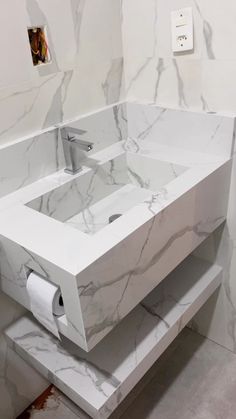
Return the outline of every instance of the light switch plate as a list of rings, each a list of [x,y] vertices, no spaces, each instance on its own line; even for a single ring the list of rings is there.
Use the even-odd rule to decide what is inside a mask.
[[[193,19],[192,8],[185,8],[171,12],[171,17],[172,39],[172,48],[173,52],[183,52],[193,50],[194,45],[193,44]]]

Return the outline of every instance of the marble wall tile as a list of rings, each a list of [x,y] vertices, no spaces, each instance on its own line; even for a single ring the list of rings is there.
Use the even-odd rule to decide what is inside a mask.
[[[97,8],[92,0],[66,0],[59,3],[55,0],[9,0],[2,5],[0,20],[1,46],[5,58],[1,63],[0,88],[0,145],[15,141],[20,137],[36,135],[35,133],[123,99],[124,95],[124,77],[123,67],[125,63],[125,80],[127,97],[153,102],[165,107],[236,113],[234,80],[235,72],[235,61],[232,43],[234,38],[236,5],[233,0],[227,1],[227,6],[218,0],[137,0],[122,1],[123,9],[121,15],[118,1],[100,0]],[[236,352],[236,287],[234,281],[236,271],[235,192],[236,171],[234,166],[228,220],[225,230],[215,234],[210,244],[206,243],[201,252],[207,258],[216,258],[225,268],[225,281],[216,306],[214,300],[196,320],[195,325],[199,331]],[[6,357],[6,347],[0,334],[0,351],[3,355],[0,374],[0,381],[3,389],[0,393],[0,417],[12,418],[33,399],[45,384],[35,375],[35,388],[31,390],[21,385],[23,377],[32,377],[33,372],[27,369],[24,376],[22,360],[19,366],[11,354]],[[175,8],[193,6],[196,44],[194,52],[178,57],[174,56],[170,49],[169,11]],[[39,20],[47,26],[54,63],[36,70],[32,66],[26,28],[29,24],[38,24]],[[30,168],[33,180],[60,166],[56,158],[56,140],[51,132],[50,153],[46,156],[46,149],[41,149],[39,140],[24,143],[33,164]],[[20,169],[20,164],[25,161],[23,155],[19,160],[14,156],[7,162],[5,157],[1,162],[5,175],[1,175],[1,194],[21,186],[22,182],[27,182],[28,171]],[[21,309],[6,297],[1,296],[1,309],[9,318],[2,327],[21,314]],[[120,126],[126,118],[119,109],[120,120],[114,112],[114,125],[117,140],[121,134]],[[16,165],[10,182],[3,179],[6,175],[12,161]],[[13,59],[8,42],[15,41],[17,35],[18,47]],[[35,163],[36,153],[45,163],[40,169]],[[121,18],[123,27],[124,62],[120,25]],[[13,386],[18,370],[21,381]],[[60,32],[60,24],[66,30]],[[107,142],[110,135],[107,129]],[[206,324],[206,316],[210,324]]]
[[[161,106],[227,113],[236,113],[234,84],[232,82],[235,72],[235,58],[232,49],[232,39],[234,39],[234,25],[236,10],[235,2],[231,0],[227,4],[227,8],[221,1],[187,0],[159,0],[149,1],[138,0],[138,8],[135,1],[123,2],[123,29],[126,88],[128,98],[136,100],[154,101]],[[171,11],[182,7],[192,7],[194,19],[194,51],[174,55],[171,48],[171,36],[170,15]],[[138,44],[138,38],[142,36],[142,41]],[[145,29],[140,32],[140,24]],[[141,15],[143,20],[141,24]]]
[[[57,73],[39,78],[30,84],[21,85],[17,90],[12,87],[0,90],[0,113],[2,117],[0,124],[0,145],[18,140],[19,137],[35,135],[36,133],[73,119],[77,119],[80,116],[120,101],[123,97],[123,58],[121,57],[107,62],[103,62],[96,72],[92,73],[87,66],[81,67],[81,69],[62,73]]]
[[[236,60],[208,60],[204,59],[201,63],[202,69],[202,96],[204,97],[205,101],[206,110],[223,113],[236,114],[236,85],[233,81],[235,76],[236,68]]]
[[[130,57],[126,58],[126,65],[129,69],[125,71],[126,83],[126,92],[129,99],[142,101],[153,102],[165,107],[174,107],[178,108],[199,110],[202,105],[202,100],[200,92],[202,87],[202,69],[200,61],[191,59],[187,60],[181,60],[174,58],[166,57],[162,58],[157,54],[149,59],[135,60]]]
[[[86,131],[83,136],[84,139],[93,142],[93,148],[92,153],[96,152],[104,148],[109,146],[114,143],[121,141],[127,138],[128,134],[127,115],[126,103],[123,103],[106,108],[102,111],[97,112],[91,115],[90,114],[69,124],[70,126],[81,129]]]
[[[123,61],[122,41],[120,21],[121,17],[119,1],[112,3],[108,0],[99,0],[99,4],[95,7],[92,0],[66,0],[59,3],[55,0],[25,0],[20,4],[14,0],[9,0],[9,6],[4,6],[2,17],[9,15],[12,9],[11,22],[14,30],[6,39],[6,35],[9,31],[6,18],[1,26],[3,43],[2,50],[6,56],[2,66],[0,81],[0,144],[8,143],[25,136],[34,135],[38,131],[77,117],[83,114],[122,100],[124,96]],[[37,67],[33,67],[28,41],[27,26],[45,26],[51,57],[51,63]],[[11,38],[18,38],[19,64],[17,55],[12,58],[9,51],[12,51]]]
[[[178,0],[172,1],[156,0],[147,2],[139,0],[137,8],[135,1],[123,2],[123,12],[124,18],[122,23],[123,27],[125,70],[126,88],[126,92],[129,98],[155,102],[159,103],[163,106],[174,106],[184,108],[192,107],[196,109],[201,105],[201,95],[199,94],[201,87],[201,66],[198,59],[202,54],[203,25],[194,1],[182,1]],[[171,27],[170,16],[171,10],[181,7],[191,6],[193,7],[195,28],[195,51],[180,56],[172,53],[171,46]],[[140,27],[143,27],[143,31],[140,31]],[[141,42],[136,42],[141,38]]]
[[[121,14],[119,1],[101,0],[97,2],[86,0],[10,0],[0,5],[0,43],[1,51],[0,96],[0,197],[10,192],[63,167],[64,162],[60,144],[55,130],[45,134],[45,130],[58,124],[76,119],[80,116],[124,99],[123,57],[120,20]],[[0,316],[2,320],[0,331],[0,417],[4,419],[14,419],[43,389],[46,384],[37,374],[24,364],[22,360],[18,361],[7,350],[2,331],[13,319],[21,315],[22,309],[0,293]],[[50,64],[36,68],[33,67],[26,26],[45,26],[52,60]],[[101,121],[96,121],[104,132],[107,142],[120,140],[124,126],[125,116],[120,108],[111,112],[108,125],[104,128]],[[102,136],[97,134],[96,140],[102,148]],[[93,126],[93,142],[97,126],[95,122]],[[16,144],[5,149],[5,145]]]
[[[72,70],[75,66],[76,50],[76,41],[74,27],[74,22],[72,14],[71,1],[69,0],[64,0],[62,3],[55,0],[24,0],[23,5],[26,15],[26,23],[28,27],[41,27],[45,28],[50,57],[50,63],[36,67],[31,66],[32,77],[43,76],[62,71]]]
[[[25,140],[10,146],[0,148],[0,196],[3,196],[9,193],[27,185],[64,167],[64,158],[61,141],[59,141],[57,129]]]
[[[80,69],[76,70],[72,73],[69,81],[66,95],[64,95],[63,108],[63,120],[75,119],[79,115],[85,114],[123,100],[124,95],[123,72],[123,58],[121,57],[104,62],[97,68],[95,72],[91,72],[91,65],[87,65],[87,63],[81,64]]]
[[[202,52],[203,58],[207,58],[211,60],[232,60],[236,58],[236,54],[232,45],[232,41],[235,37],[236,33],[235,23],[236,15],[236,3],[232,0],[230,0],[225,3],[219,0],[212,1],[198,0],[194,0],[195,7],[203,24],[203,41]]]
[[[2,117],[0,125],[0,140],[1,144],[9,143],[24,136],[34,135],[41,130],[57,123],[61,122],[62,114],[62,105],[64,96],[66,93],[70,74],[59,73],[39,78],[33,82],[22,84],[17,87],[11,87],[5,88],[0,91],[0,113]]]
[[[201,87],[201,67],[198,61],[193,59],[185,60],[181,60],[174,58],[163,58],[158,57],[156,60],[156,79],[153,91],[153,102],[166,104],[164,105],[177,108],[198,110],[201,105],[201,98],[199,94]]]
[[[149,106],[133,103],[128,103],[127,107],[128,125],[129,137],[150,141],[167,146],[178,148],[191,151],[221,156],[221,157],[230,158],[232,153],[232,143],[234,143],[232,136],[234,129],[234,118],[226,118],[223,116],[212,114],[189,112],[181,111],[174,109],[167,109],[159,107],[155,105]]]
[[[42,132],[35,136],[26,138],[10,145],[6,145],[0,146],[0,197],[12,192],[65,167],[64,154],[60,135],[57,128]],[[123,140],[127,138],[127,127],[126,104],[124,103],[105,108],[101,111],[93,113],[69,123],[68,125],[85,131],[84,139],[92,142],[94,146],[92,154],[116,142]]]
[[[181,108],[192,110],[201,110],[205,112],[217,112],[221,114],[236,114],[236,101],[235,80],[236,62],[233,41],[235,37],[235,26],[236,4],[234,0],[229,0],[227,4],[219,0],[141,0],[135,1],[122,2],[124,55],[125,63],[126,90],[128,98],[138,101],[156,102],[160,107]],[[203,257],[215,260],[224,267],[225,273],[224,285],[217,299],[213,297],[211,303],[196,317],[194,325],[200,332],[233,351],[236,352],[236,289],[235,282],[236,268],[235,213],[236,209],[235,192],[236,171],[234,158],[227,224],[219,231],[198,250]],[[194,19],[194,34],[195,44],[194,51],[176,56],[171,52],[170,25],[170,11],[182,7],[192,7]],[[218,152],[222,154],[226,152],[227,147],[223,140],[222,145]],[[137,36],[143,38],[137,48]],[[140,32],[140,27],[145,29]]]
[[[86,62],[88,64],[93,63],[98,67],[100,66],[102,61],[107,61],[108,56],[111,59],[119,58],[123,55],[120,16],[120,1],[100,0],[98,1],[96,7],[93,0],[73,0],[72,4],[75,10],[74,17],[77,27],[77,45],[78,49],[76,59],[76,67],[78,68]]]
[[[220,291],[218,299],[212,297],[209,302],[197,315],[192,324],[193,328],[202,334],[207,336],[216,342],[236,353],[236,287],[235,283],[236,269],[236,223],[235,219],[236,205],[236,161],[234,156],[231,183],[229,205],[227,221],[224,227],[217,230],[212,237],[205,242],[198,250],[197,254],[211,261],[216,260],[224,269],[223,286]]]
[[[44,26],[46,30],[51,58],[51,63],[39,67],[33,71],[34,75],[43,76],[62,71],[69,71],[80,67],[86,63],[98,67],[105,61],[116,59],[121,57],[123,53],[122,48],[122,43],[120,19],[120,3],[117,1],[112,3],[108,0],[99,0],[98,7],[94,7],[93,1],[89,0],[66,0],[59,3],[55,0],[25,0],[25,8],[27,19],[27,26]],[[57,19],[55,19],[55,9],[57,12]]]
[[[157,21],[157,11],[158,3],[155,1],[130,0],[122,3],[123,9],[123,22],[122,22],[124,46],[124,54],[125,58],[133,57],[131,58],[136,58],[150,57],[154,55],[156,45]]]
[[[173,58],[175,55],[179,60],[198,59],[202,57],[203,51],[203,20],[202,16],[199,11],[198,2],[194,0],[157,0],[157,16],[158,16],[156,32],[157,34],[157,47],[158,53],[160,57],[168,57]],[[195,47],[193,51],[186,52],[185,54],[173,54],[171,47],[171,20],[170,22],[171,11],[179,9],[179,8],[192,7],[193,12],[194,26],[194,39]]]
[[[21,2],[17,0],[10,0],[1,4],[0,23],[0,42],[1,60],[0,83],[0,89],[8,85],[15,85],[30,81],[31,62],[32,64],[31,54],[29,49],[27,29],[26,28],[25,12]]]

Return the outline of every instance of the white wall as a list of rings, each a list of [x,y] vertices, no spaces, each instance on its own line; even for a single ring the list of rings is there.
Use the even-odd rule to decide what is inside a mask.
[[[0,145],[20,137],[33,134],[37,131],[97,109],[118,101],[122,98],[123,55],[120,19],[120,0],[97,0],[95,5],[94,0],[7,0],[1,5],[0,22],[0,41],[1,59],[0,84]],[[52,63],[37,68],[33,67],[28,41],[27,26],[46,26]]]
[[[225,2],[221,0],[125,0],[123,4],[123,30],[126,90],[129,98],[151,102],[155,102],[161,106],[166,107],[236,114],[236,49],[234,44],[236,37],[236,2],[232,0]],[[236,156],[234,161],[228,218],[225,228],[218,231],[199,251],[202,256],[216,261],[224,266],[225,270],[224,284],[218,296],[214,296],[204,309],[199,313],[194,322],[194,326],[197,330],[236,353],[236,193]],[[195,51],[176,57],[171,50],[170,21],[170,11],[189,6],[193,8],[194,18]]]
[[[0,145],[6,145],[24,136],[35,135],[36,132],[61,122],[66,121],[123,99],[123,57],[120,18],[120,0],[114,0],[46,0],[7,0],[0,3],[0,46],[1,56],[0,79]],[[7,347],[2,331],[22,313],[22,308],[4,295],[0,293],[0,419],[14,419],[48,384],[11,351]],[[27,26],[46,25],[51,55],[53,59],[52,63],[38,68],[33,68],[28,41]],[[14,164],[9,160],[9,165]]]
[[[178,107],[188,109],[227,112],[236,112],[236,86],[234,82],[236,67],[236,50],[234,46],[234,41],[236,34],[236,5],[233,0],[229,0],[225,3],[219,0],[127,0],[123,2],[123,28],[126,86],[129,97],[140,100],[154,101],[163,106]],[[170,12],[181,7],[189,7],[193,7],[195,31],[195,47],[194,52],[176,56],[171,50]]]

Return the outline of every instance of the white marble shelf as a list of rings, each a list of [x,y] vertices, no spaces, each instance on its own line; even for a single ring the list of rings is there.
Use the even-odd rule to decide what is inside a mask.
[[[34,367],[43,375],[93,418],[100,419],[108,418],[111,414],[184,327],[221,283],[222,275],[222,269],[216,265],[211,265],[206,261],[190,256],[174,271],[147,297],[101,342],[88,354],[63,337],[61,343],[41,326],[30,316],[24,316],[7,329],[6,334],[9,344],[20,356]]]

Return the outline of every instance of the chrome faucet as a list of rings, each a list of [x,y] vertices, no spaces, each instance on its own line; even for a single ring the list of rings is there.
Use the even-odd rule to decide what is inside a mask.
[[[81,165],[81,161],[84,160],[84,152],[90,152],[93,148],[93,143],[83,140],[77,137],[86,133],[86,131],[79,129],[71,127],[65,127],[60,129],[63,146],[66,164],[65,172],[74,175],[82,169]]]

